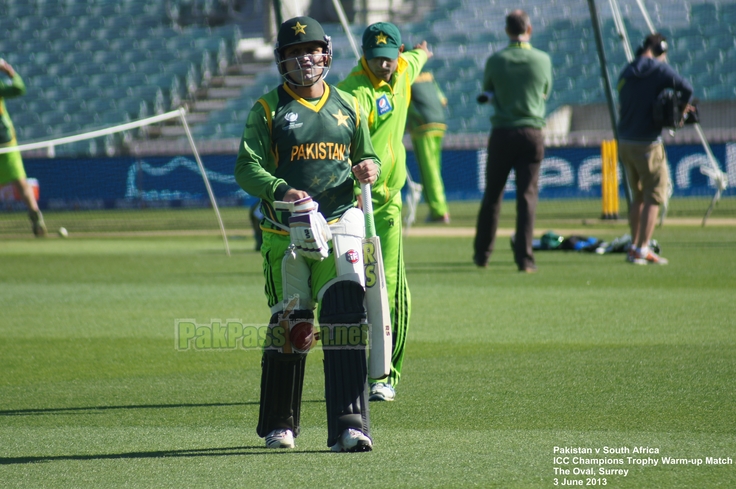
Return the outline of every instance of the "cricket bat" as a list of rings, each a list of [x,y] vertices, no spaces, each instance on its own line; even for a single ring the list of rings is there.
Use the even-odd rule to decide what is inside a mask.
[[[363,207],[365,217],[366,237],[363,241],[363,249],[366,289],[365,298],[368,321],[371,326],[369,349],[369,376],[373,379],[383,379],[389,375],[392,355],[392,333],[387,288],[382,256],[380,239],[376,234],[373,213],[371,190],[370,184],[361,184]]]

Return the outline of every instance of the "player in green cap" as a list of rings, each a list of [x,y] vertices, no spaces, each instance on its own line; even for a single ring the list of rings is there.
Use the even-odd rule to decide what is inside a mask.
[[[371,381],[370,399],[391,401],[395,396],[395,388],[400,378],[410,317],[410,294],[404,268],[401,222],[402,206],[401,190],[407,180],[406,151],[402,140],[405,129],[410,98],[410,88],[430,56],[426,41],[416,45],[413,50],[405,52],[398,28],[392,23],[380,22],[367,26],[362,38],[363,55],[356,66],[338,86],[354,95],[367,115],[371,138],[382,162],[382,172],[372,192],[376,230],[382,245],[386,280],[389,298],[394,343],[390,374],[384,382]]]
[[[380,163],[370,139],[366,118],[353,96],[324,82],[332,60],[331,40],[317,21],[308,17],[296,17],[281,24],[274,53],[284,83],[259,99],[249,113],[235,166],[235,179],[246,192],[261,199],[262,255],[268,305],[272,314],[269,327],[273,341],[263,346],[260,411],[257,434],[265,439],[267,448],[294,448],[294,437],[299,435],[301,399],[307,353],[312,344],[314,313],[318,303],[319,333],[324,353],[325,392],[328,428],[327,444],[334,451],[358,452],[372,450],[369,424],[367,370],[365,344],[343,344],[330,334],[339,328],[362,332],[366,322],[362,243],[365,231],[363,214],[357,206],[358,183],[374,183],[380,172]]]
[[[33,232],[36,237],[44,237],[48,233],[33,190],[28,183],[21,155],[17,150],[6,153],[0,154],[0,185],[11,183],[15,191],[28,207]],[[0,57],[0,73],[7,75],[11,81],[7,84],[0,80],[0,148],[17,146],[16,133],[11,119],[6,109],[5,98],[11,98],[21,96],[26,93],[26,87],[21,77],[8,62]]]

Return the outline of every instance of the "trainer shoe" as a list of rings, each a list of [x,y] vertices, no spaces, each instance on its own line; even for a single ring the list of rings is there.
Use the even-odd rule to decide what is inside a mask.
[[[33,234],[37,237],[41,238],[47,236],[47,229],[42,215],[40,211],[29,211],[29,217],[32,223]]]
[[[645,265],[649,264],[660,265],[667,265],[669,261],[665,258],[661,257],[655,253],[650,249],[645,255],[639,252],[635,252],[633,263],[637,265]]]
[[[267,448],[279,449],[280,448],[294,448],[295,445],[292,431],[288,429],[277,429],[272,431],[266,436],[265,440]]]
[[[390,384],[384,383],[375,383],[370,385],[369,401],[394,401],[395,397],[395,389]]]
[[[632,247],[627,251],[626,261],[633,264],[636,258],[636,253],[634,248]]]
[[[372,450],[372,440],[359,430],[350,428],[345,430],[341,435],[337,443],[331,447],[331,450],[335,452],[366,452]]]

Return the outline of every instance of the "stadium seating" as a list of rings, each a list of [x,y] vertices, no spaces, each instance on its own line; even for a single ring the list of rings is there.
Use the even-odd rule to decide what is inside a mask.
[[[28,95],[7,102],[23,139],[45,137],[55,120],[63,130],[78,126],[83,130],[177,107],[231,62],[245,22],[220,25],[223,12],[215,7],[219,3],[205,0],[175,0],[156,2],[145,0],[0,0],[0,53],[15,66],[27,82]],[[480,88],[486,57],[507,45],[502,23],[510,3],[485,0],[435,0],[436,7],[427,15],[400,26],[407,45],[428,39],[435,55],[429,66],[449,99],[449,132],[487,132],[491,108],[476,105],[474,95]],[[730,61],[736,56],[736,0],[702,1],[656,0],[646,3],[653,21],[671,39],[670,62],[696,85],[696,95],[703,100],[736,100],[736,65]],[[555,85],[547,106],[550,112],[564,104],[605,103],[593,31],[585,4],[574,6],[565,0],[524,0],[520,5],[530,13],[535,24],[532,44],[550,53],[554,64]],[[223,108],[210,113],[209,121],[192,129],[204,138],[239,137],[246,116],[255,99],[282,81],[273,65]],[[611,19],[610,6],[597,1],[609,72],[615,78],[627,61]],[[340,25],[324,26],[333,37],[335,54],[329,81],[336,84],[355,66],[355,55]],[[634,2],[620,2],[634,50],[648,30]],[[58,102],[74,99],[85,104],[62,103],[70,118],[58,118]],[[167,5],[178,9],[178,26],[171,22]],[[350,29],[358,43],[364,26],[356,25]],[[259,35],[260,23],[256,18],[254,26],[248,37]]]
[[[209,59],[208,68],[213,74],[229,63],[241,33],[235,25],[219,28],[195,25],[185,28],[175,28],[167,16],[166,2],[150,2],[146,0],[120,0],[113,2],[105,0],[0,0],[0,27],[4,34],[0,40],[0,52],[24,78],[29,91],[25,97],[8,100],[9,110],[18,121],[19,135],[24,138],[42,138],[72,129],[97,129],[102,122],[118,123],[147,114],[169,110],[172,101],[180,105],[183,97],[193,93],[202,79],[202,60]],[[16,116],[29,111],[31,116]]]

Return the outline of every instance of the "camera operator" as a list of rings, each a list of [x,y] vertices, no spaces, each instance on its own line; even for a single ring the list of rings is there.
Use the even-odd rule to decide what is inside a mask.
[[[636,58],[621,72],[617,87],[619,95],[620,113],[618,128],[618,139],[619,155],[627,176],[632,198],[629,214],[632,243],[626,260],[638,265],[654,264],[665,265],[668,260],[659,256],[648,246],[653,234],[660,206],[665,202],[669,179],[666,156],[661,136],[663,125],[662,120],[655,120],[654,110],[658,97],[663,90],[671,89],[678,93],[682,102],[680,118],[695,108],[689,104],[693,91],[692,85],[666,63],[668,45],[664,36],[656,33],[647,36],[642,45],[637,51]]]

